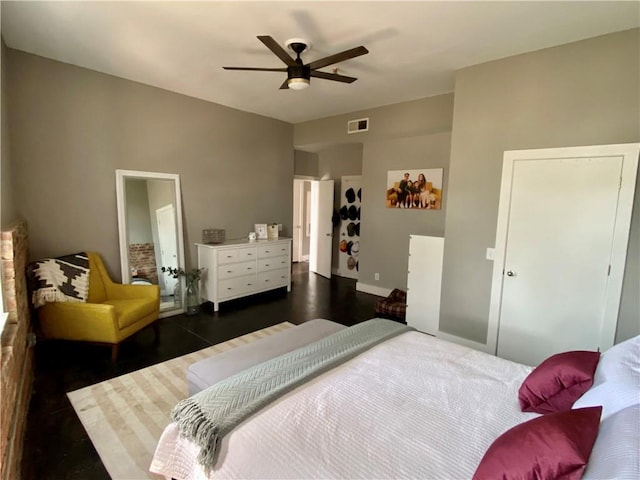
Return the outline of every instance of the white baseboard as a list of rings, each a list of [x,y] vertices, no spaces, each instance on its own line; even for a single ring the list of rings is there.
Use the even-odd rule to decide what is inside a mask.
[[[359,280],[356,284],[356,290],[359,291],[379,296],[386,297],[391,293],[392,289],[362,283]]]
[[[495,355],[495,352],[491,351],[488,345],[473,341],[465,338],[450,334],[440,331],[435,334],[436,338],[437,338],[464,346],[493,355]]]

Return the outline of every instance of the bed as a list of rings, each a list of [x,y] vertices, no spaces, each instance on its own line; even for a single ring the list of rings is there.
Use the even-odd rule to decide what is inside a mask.
[[[471,478],[492,443],[505,432],[541,416],[538,412],[522,412],[518,396],[520,387],[532,372],[532,368],[451,343],[414,331],[408,331],[375,346],[280,397],[240,424],[222,439],[218,459],[210,471],[197,461],[201,447],[181,435],[177,423],[171,423],[163,432],[150,468],[153,473],[181,480],[228,478],[385,478],[460,479]],[[638,445],[637,429],[626,432],[632,447]],[[633,403],[638,393],[632,384],[625,407]],[[626,425],[638,417],[638,409],[634,408],[624,421]],[[636,470],[630,469],[637,479],[637,446],[635,452]],[[638,379],[639,370],[630,376],[632,383]],[[603,471],[596,468],[595,474],[601,475]],[[597,395],[591,403],[599,403]]]

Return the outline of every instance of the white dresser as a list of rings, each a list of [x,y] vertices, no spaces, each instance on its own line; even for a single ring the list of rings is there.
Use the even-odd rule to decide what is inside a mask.
[[[246,239],[230,240],[220,244],[210,245],[197,243],[198,267],[204,269],[200,284],[200,292],[202,299],[214,303],[214,311],[218,311],[220,302],[234,299],[261,292],[283,287],[291,291],[291,238],[281,238],[277,240],[262,240],[250,241]]]

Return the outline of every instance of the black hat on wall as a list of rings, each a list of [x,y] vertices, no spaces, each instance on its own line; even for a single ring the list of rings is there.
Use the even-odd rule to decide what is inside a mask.
[[[355,200],[356,196],[355,192],[353,188],[349,188],[345,193],[346,198],[348,202],[349,203],[353,203]]]

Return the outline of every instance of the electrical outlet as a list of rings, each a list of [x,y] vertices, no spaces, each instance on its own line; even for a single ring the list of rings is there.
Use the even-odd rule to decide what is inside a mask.
[[[278,230],[280,233],[283,229],[283,225],[282,224],[278,224]]]
[[[374,279],[375,281],[379,281],[380,277],[379,273],[377,272],[375,273],[374,274]]]

